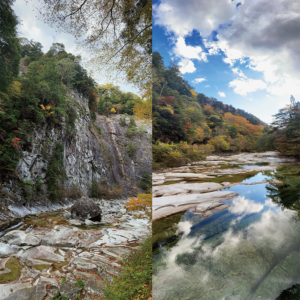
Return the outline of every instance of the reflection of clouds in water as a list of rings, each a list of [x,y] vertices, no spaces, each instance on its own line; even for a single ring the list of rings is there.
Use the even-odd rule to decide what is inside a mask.
[[[252,200],[247,199],[243,196],[237,196],[232,202],[232,204],[230,208],[229,209],[230,212],[234,214],[242,214],[242,213],[246,214],[257,213],[264,209],[264,205],[260,203],[256,203]]]
[[[278,207],[278,205],[273,202],[271,198],[270,198],[266,200],[264,204],[266,206],[271,207],[269,208]]]
[[[184,236],[186,236],[190,233],[192,224],[190,223],[192,222],[186,221],[182,221],[184,222],[179,222],[178,225],[178,232],[184,232]]]

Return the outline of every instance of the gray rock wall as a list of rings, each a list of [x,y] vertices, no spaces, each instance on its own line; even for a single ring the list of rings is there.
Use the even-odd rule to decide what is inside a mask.
[[[71,99],[77,111],[79,118],[76,122],[76,131],[71,137],[66,130],[66,126],[58,126],[54,128],[45,122],[40,125],[34,130],[32,147],[31,151],[21,151],[21,157],[18,166],[14,175],[3,179],[0,184],[1,190],[0,215],[10,205],[36,205],[40,203],[44,204],[47,199],[46,171],[57,141],[64,145],[64,165],[67,177],[64,185],[71,189],[78,187],[84,195],[90,196],[91,184],[94,177],[108,187],[120,186],[127,197],[144,191],[139,186],[139,181],[143,173],[152,173],[151,124],[136,120],[137,125],[144,127],[144,132],[130,139],[125,136],[127,126],[123,127],[119,124],[120,115],[115,115],[108,117],[97,115],[96,121],[92,122],[88,107],[88,101],[74,92],[70,92]],[[21,179],[31,180],[34,184],[39,176],[42,180],[44,193],[31,199],[27,199],[18,183]],[[126,146],[130,141],[138,146],[134,156],[130,157],[126,150]]]

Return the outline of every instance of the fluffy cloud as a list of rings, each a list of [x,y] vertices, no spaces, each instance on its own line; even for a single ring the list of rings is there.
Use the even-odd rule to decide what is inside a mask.
[[[224,92],[218,92],[219,96],[222,97],[226,97],[226,96]]]
[[[174,49],[174,53],[177,57],[178,56],[190,59],[195,59],[200,60],[207,61],[207,55],[202,49],[200,46],[194,46],[196,47],[186,45],[185,40],[183,37],[179,37],[177,40],[176,45]]]
[[[206,61],[209,55],[215,55],[221,52],[225,54],[224,61],[234,68],[236,62],[243,63],[247,62],[249,68],[263,74],[264,80],[247,79],[239,70],[237,74],[246,80],[239,79],[230,83],[243,95],[256,90],[266,88],[269,93],[277,96],[296,95],[300,96],[300,40],[299,36],[300,28],[300,0],[245,0],[241,1],[221,0],[202,1],[194,0],[185,1],[177,0],[162,0],[159,4],[154,6],[154,20],[156,24],[164,27],[175,35],[175,43],[174,54],[186,58]],[[196,29],[205,40],[206,54],[201,47],[186,46],[183,38],[189,35]],[[218,41],[212,41],[208,36],[214,31],[218,32]],[[243,88],[236,88],[237,84]],[[243,3],[237,7],[238,2]],[[250,84],[255,84],[251,88]]]
[[[267,86],[266,83],[261,80],[257,80],[246,78],[239,78],[230,82],[229,85],[230,87],[234,88],[234,92],[240,95],[246,95],[249,93],[259,90],[266,89]]]
[[[205,78],[195,78],[192,82],[196,84],[199,83],[204,82],[202,81],[206,81],[206,79]]]
[[[174,33],[178,36],[183,37],[188,35],[195,29],[199,31],[201,35],[205,37],[210,35],[212,31],[217,29],[220,24],[228,23],[235,13],[238,1],[224,0],[205,1],[193,0],[186,1],[178,0],[162,0],[159,4],[153,6],[155,24],[163,26],[170,32]]]
[[[193,62],[191,60],[187,59],[183,59],[182,61],[178,63],[180,72],[183,74],[188,73],[192,73],[196,71],[196,69]]]

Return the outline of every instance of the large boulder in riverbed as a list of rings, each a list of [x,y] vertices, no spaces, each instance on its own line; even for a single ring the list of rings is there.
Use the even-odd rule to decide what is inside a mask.
[[[86,220],[87,219],[94,221],[101,221],[101,217],[102,211],[101,209],[92,199],[83,197],[75,203],[70,209],[71,213],[71,218],[74,219]]]

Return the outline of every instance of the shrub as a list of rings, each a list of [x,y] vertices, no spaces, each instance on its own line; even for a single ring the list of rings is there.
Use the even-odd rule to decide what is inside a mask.
[[[20,187],[22,188],[23,192],[25,195],[25,199],[28,200],[30,199],[34,192],[34,190],[33,185],[34,185],[31,179],[21,179],[19,182]]]
[[[46,173],[46,177],[48,185],[49,199],[54,202],[58,199],[59,193],[61,187],[64,187],[64,181],[66,178],[66,174],[64,166],[63,158],[64,152],[64,147],[61,143],[56,143],[55,148],[53,153]]]
[[[36,181],[35,186],[37,191],[41,191],[42,189],[42,184],[43,184],[40,177],[38,177]]]
[[[224,138],[224,136],[216,136],[208,142],[209,144],[213,145],[216,151],[220,151],[225,150],[225,151],[230,149],[230,145]]]
[[[130,141],[127,145],[127,153],[128,153],[130,157],[134,156],[135,152],[136,154],[137,146]]]
[[[131,116],[129,120],[129,128],[136,128],[137,125],[136,124],[135,119]]]
[[[120,117],[119,122],[119,124],[123,127],[125,127],[127,125],[126,120],[127,114],[124,114],[124,115]]]
[[[151,297],[152,285],[152,241],[151,236],[144,241],[140,245],[139,249],[133,250],[123,261],[124,273],[117,277],[113,278],[113,283],[111,284],[107,283],[106,287],[104,289],[105,300],[141,299],[147,299]]]
[[[131,138],[137,135],[138,132],[136,127],[132,127],[134,128],[128,128],[125,133],[125,135],[129,138]]]
[[[139,184],[140,184],[140,187],[144,190],[149,193],[151,192],[152,184],[152,174],[146,173],[144,174],[143,174]]]
[[[97,197],[98,195],[98,183],[95,177],[92,181],[92,185],[91,190],[92,197]]]

